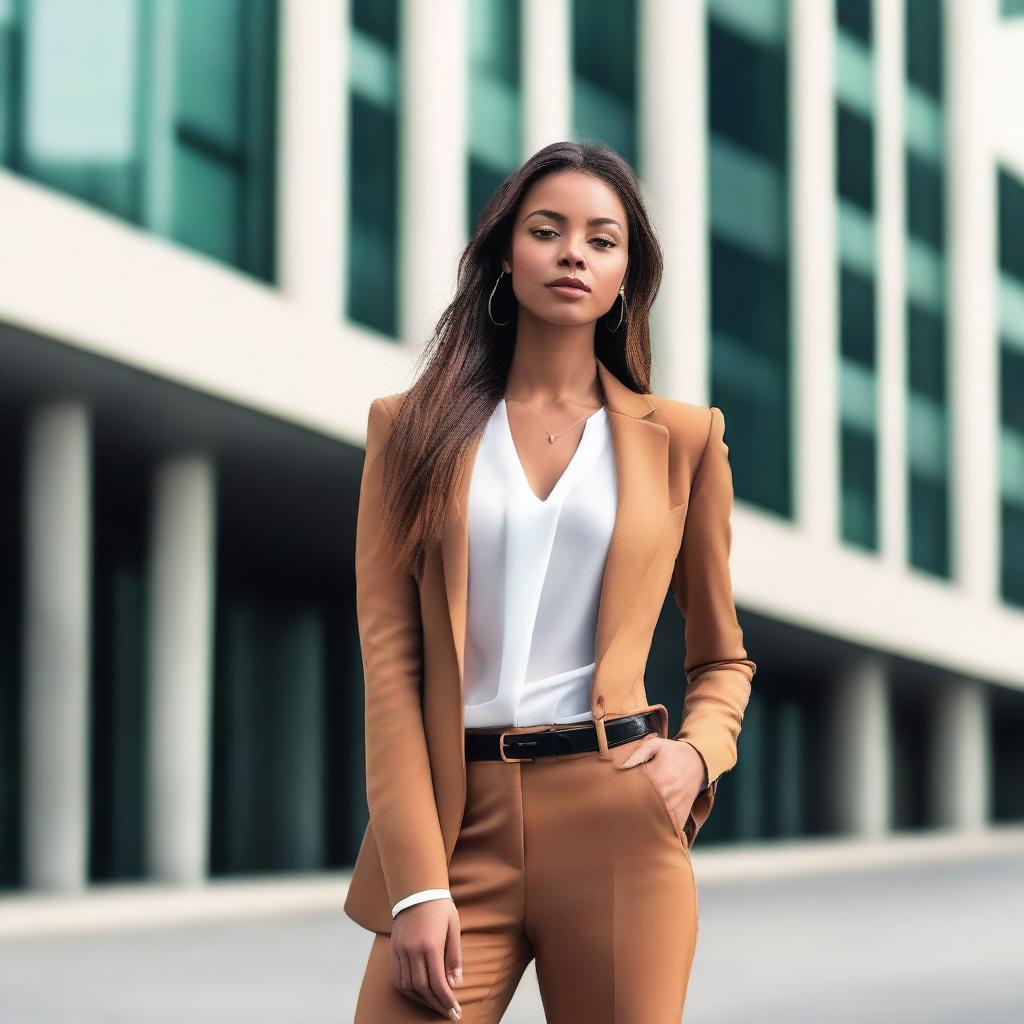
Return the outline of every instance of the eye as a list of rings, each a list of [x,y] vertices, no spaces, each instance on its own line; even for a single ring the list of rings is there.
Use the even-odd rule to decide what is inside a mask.
[[[540,238],[539,232],[548,232],[549,234],[543,236],[545,239],[558,233],[553,229],[542,228],[532,230],[531,233]],[[602,248],[609,249],[615,247],[616,243],[606,238],[598,237],[592,241],[607,243],[599,247]]]

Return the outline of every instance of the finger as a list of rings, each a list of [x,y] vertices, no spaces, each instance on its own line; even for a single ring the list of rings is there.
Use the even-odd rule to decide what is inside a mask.
[[[649,760],[654,756],[656,748],[656,743],[654,742],[658,737],[651,734],[638,744],[626,759],[618,767],[622,769],[630,768]]]
[[[403,990],[403,975],[401,958],[397,949],[392,944],[391,967],[391,977],[393,985],[399,990]]]
[[[426,960],[429,980],[432,992],[441,1005],[446,1016],[450,1016],[450,1012],[454,1009],[457,1015],[461,1016],[461,1008],[445,977],[443,956],[440,950],[435,950],[427,953]]]
[[[414,989],[427,1004],[445,1017],[449,1017],[449,1006],[444,1006],[434,993],[431,982],[426,955],[422,953],[415,953],[410,958],[410,967],[412,975]]]
[[[401,983],[399,988],[407,994],[413,993],[415,991],[413,983],[411,967],[408,955],[403,950],[399,954],[400,976]]]
[[[463,963],[461,941],[461,930],[459,917],[457,911],[453,909],[448,937],[446,969],[446,974],[451,985],[461,985],[463,981]]]

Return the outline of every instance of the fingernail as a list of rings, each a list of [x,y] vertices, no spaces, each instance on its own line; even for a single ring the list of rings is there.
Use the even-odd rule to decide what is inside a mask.
[[[452,1007],[449,1013],[450,1019],[457,1021],[461,1021],[461,1011],[456,1007]]]

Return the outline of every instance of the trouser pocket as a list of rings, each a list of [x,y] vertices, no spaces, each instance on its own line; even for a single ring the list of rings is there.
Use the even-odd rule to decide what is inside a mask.
[[[637,766],[642,772],[657,804],[660,809],[665,820],[684,849],[689,853],[689,847],[683,827],[678,821],[667,801],[650,769],[650,762],[646,761]]]

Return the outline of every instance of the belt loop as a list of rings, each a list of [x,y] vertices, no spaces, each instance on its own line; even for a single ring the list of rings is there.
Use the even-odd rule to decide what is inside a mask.
[[[612,760],[612,756],[609,751],[604,721],[604,710],[602,706],[602,711],[600,717],[595,716],[594,722],[597,738],[599,754],[599,758],[606,761]]]

